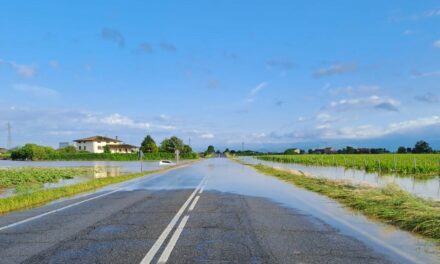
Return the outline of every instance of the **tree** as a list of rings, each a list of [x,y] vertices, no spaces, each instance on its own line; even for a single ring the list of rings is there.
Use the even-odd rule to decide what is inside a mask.
[[[77,151],[75,146],[72,146],[71,145],[64,147],[57,150],[61,153],[76,153]]]
[[[183,147],[182,153],[192,153],[193,152],[191,147],[190,146],[185,144]]]
[[[398,153],[402,154],[407,153],[407,149],[405,147],[401,146],[397,149],[397,153]]]
[[[209,145],[206,151],[206,154],[210,155],[209,154],[215,153],[215,150],[214,146],[210,145]]]
[[[110,146],[106,145],[105,145],[103,149],[104,151],[104,153],[111,153]]]
[[[431,153],[432,151],[432,149],[426,141],[421,140],[416,143],[414,148],[413,151],[415,153]]]
[[[289,155],[300,154],[301,152],[299,149],[295,148],[288,148],[290,149],[286,149],[284,152],[285,155]]]
[[[158,148],[153,138],[149,135],[147,135],[142,142],[141,145],[140,149],[145,153],[154,153],[158,152]]]
[[[183,151],[184,145],[183,141],[177,137],[176,136],[172,136],[174,137],[164,139],[161,143],[160,146],[160,151],[163,152],[174,153],[176,149],[180,151]]]

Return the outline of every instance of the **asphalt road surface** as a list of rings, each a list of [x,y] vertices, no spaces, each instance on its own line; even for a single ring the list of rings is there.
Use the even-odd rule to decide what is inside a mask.
[[[374,245],[374,241],[367,243],[328,224],[325,218],[321,219],[310,214],[304,204],[314,202],[291,198],[284,204],[277,202],[277,198],[290,195],[293,187],[274,178],[258,174],[251,169],[224,158],[217,158],[196,163],[192,165],[110,187],[97,192],[53,203],[36,209],[13,213],[0,217],[0,263],[286,263],[399,263],[412,261],[383,249],[383,244]]]

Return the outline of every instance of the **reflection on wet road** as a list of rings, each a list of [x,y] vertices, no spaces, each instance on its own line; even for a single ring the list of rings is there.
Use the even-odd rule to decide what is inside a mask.
[[[103,189],[96,193],[58,202],[39,208],[0,217],[0,254],[6,263],[94,263],[98,262],[119,263],[145,263],[167,262],[172,263],[217,263],[222,262],[245,263],[392,263],[436,263],[439,259],[438,251],[434,246],[405,232],[399,231],[389,226],[372,222],[340,206],[328,199],[256,172],[249,168],[224,158],[217,158],[199,162],[187,167],[153,175]]]

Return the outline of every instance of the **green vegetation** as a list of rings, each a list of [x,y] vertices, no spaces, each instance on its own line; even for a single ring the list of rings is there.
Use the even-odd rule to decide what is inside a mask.
[[[71,179],[77,176],[91,174],[94,172],[94,168],[88,168],[84,167],[80,168],[45,168],[27,167],[22,168],[0,168],[0,189],[5,188],[16,188],[17,191],[24,191],[28,189],[36,189],[41,187],[45,183],[55,183],[62,179]]]
[[[85,151],[77,151],[74,146],[70,146],[56,150],[50,147],[35,145],[37,144],[26,144],[26,145],[11,152],[11,159],[16,160],[31,160],[35,161],[42,160],[99,160],[122,161],[132,161],[139,160],[139,157],[137,153],[130,153],[126,154],[120,153],[93,153]],[[143,160],[149,160],[174,159],[174,151],[172,152],[161,152],[145,153]],[[183,149],[188,152],[181,152],[180,159],[197,159],[199,156],[188,147],[190,149]],[[187,145],[182,145],[183,147]]]
[[[403,175],[413,174],[416,175],[438,175],[440,170],[440,154],[418,154],[414,155],[406,154],[350,154],[346,155],[334,154],[329,155],[269,155],[257,156],[256,158],[261,160],[286,163],[295,163],[318,166],[341,166],[346,168],[350,168],[364,170],[368,172],[391,173],[395,173]]]
[[[156,153],[158,152],[158,148],[153,138],[149,135],[147,135],[141,144],[140,150],[141,149],[143,153]]]
[[[105,186],[129,180],[149,174],[170,169],[171,167],[168,168],[140,173],[129,174],[122,176],[93,179],[86,182],[68,186],[50,189],[39,190],[10,197],[0,199],[0,214],[2,214],[18,210],[35,207],[60,198],[72,196],[83,192],[92,191]]]
[[[435,240],[436,242],[440,243],[440,203],[428,201],[413,196],[395,186],[390,185],[384,188],[377,188],[362,186],[355,186],[345,182],[336,181],[320,178],[315,178],[278,169],[266,166],[261,165],[247,165],[254,168],[259,172],[276,177],[311,191],[325,195],[349,207],[359,211],[366,215],[396,226],[405,230],[410,231]]]

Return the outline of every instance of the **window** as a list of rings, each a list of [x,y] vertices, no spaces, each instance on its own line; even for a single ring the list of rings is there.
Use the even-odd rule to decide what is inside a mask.
[[[84,146],[84,150],[86,150],[86,146]]]
[[[98,150],[101,150],[102,148],[102,146],[98,146]]]
[[[78,149],[81,150],[81,146],[79,146]]]

